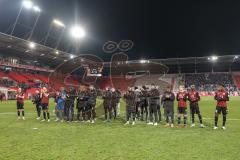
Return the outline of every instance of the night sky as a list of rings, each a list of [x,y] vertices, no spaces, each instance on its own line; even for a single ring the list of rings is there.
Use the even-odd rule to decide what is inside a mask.
[[[94,54],[104,58],[110,55],[102,52],[102,46],[105,42],[110,40],[115,41],[119,41],[123,39],[129,39],[133,41],[135,46],[128,54],[131,59],[142,58],[166,58],[181,57],[206,56],[214,54],[219,55],[235,54],[240,52],[240,1],[220,1],[210,0],[212,1],[174,0],[163,1],[157,0],[35,0],[34,3],[38,4],[42,10],[41,17],[33,37],[36,42],[41,41],[46,34],[52,18],[59,18],[66,24],[68,28],[75,23],[81,24],[87,31],[87,37],[79,42],[79,46],[80,50],[77,54],[86,52]],[[8,29],[14,21],[20,8],[21,0],[0,0],[0,32],[10,31]],[[20,19],[22,23],[31,24],[34,14],[25,10]],[[15,35],[21,37],[21,33],[26,31],[20,27],[17,27]],[[64,43],[69,43],[70,39],[67,31],[64,37]]]

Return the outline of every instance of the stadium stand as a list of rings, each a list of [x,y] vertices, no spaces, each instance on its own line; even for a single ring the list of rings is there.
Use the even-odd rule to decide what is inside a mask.
[[[235,84],[238,89],[240,89],[240,74],[238,73],[234,73],[233,75],[233,79]]]
[[[164,77],[159,75],[148,75],[144,76],[141,77],[137,78],[136,79],[135,86],[139,86],[146,85],[155,84],[159,86],[160,87],[159,89],[163,90],[168,86],[173,86],[174,88],[175,84],[175,76],[169,77],[168,77],[165,75]]]
[[[185,77],[185,87],[189,88],[190,86],[194,84],[199,91],[206,91],[210,92],[211,91],[215,91],[217,87],[219,84],[223,85],[230,91],[236,91],[237,88],[236,87],[233,80],[232,75],[233,74],[227,73],[201,73],[199,74],[186,74]]]
[[[129,86],[134,86],[134,84],[136,80],[135,78],[127,78],[124,76],[112,76],[111,79],[111,85],[108,86],[114,86],[115,88],[119,88],[124,91],[126,91]]]

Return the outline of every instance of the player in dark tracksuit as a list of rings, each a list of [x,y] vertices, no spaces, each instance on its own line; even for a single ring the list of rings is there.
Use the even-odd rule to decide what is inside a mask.
[[[114,88],[112,88],[111,94],[112,92],[111,101],[111,106],[113,110],[114,114],[114,119],[116,119],[117,115],[117,104],[119,100],[119,97],[117,96],[119,96],[117,92],[116,92]]]
[[[142,86],[141,92],[140,93],[140,97],[139,95],[140,99],[140,103],[141,117],[141,121],[145,120],[144,119],[144,111],[146,115],[145,118],[146,123],[148,119],[148,101],[147,99],[149,95],[148,91],[146,87],[147,86]]]
[[[171,126],[171,128],[175,127],[174,126],[174,104],[175,96],[173,92],[171,91],[171,87],[168,86],[166,89],[166,91],[164,92],[161,100],[163,105],[165,118],[166,118],[166,123],[165,127],[167,127]],[[169,123],[169,118],[171,118],[171,125]]]
[[[157,105],[157,110],[158,122],[160,123],[162,121],[161,108],[161,100],[159,97]],[[158,90],[158,85],[157,88]]]
[[[152,85],[150,90],[149,93],[149,106],[150,118],[150,122],[147,124],[152,125],[158,125],[157,122],[158,122],[157,111],[157,106],[159,102],[160,97],[160,93],[156,86],[154,85]],[[153,114],[154,116],[154,122],[153,119]]]
[[[122,96],[121,95],[121,91],[119,87],[116,91],[117,95],[117,117],[120,117],[120,101]]]
[[[112,108],[111,104],[112,94],[110,90],[111,89],[106,89],[108,90],[104,91],[102,96],[103,100],[103,104],[105,116],[105,122],[109,121],[110,122],[112,118]]]
[[[64,106],[64,112],[66,121],[69,122],[74,120],[74,103],[76,96],[76,92],[74,88],[70,88],[67,94]]]
[[[139,121],[140,115],[140,96],[141,90],[140,92],[140,87],[134,87],[134,92],[136,96],[136,108],[135,106],[136,110],[135,114],[136,112],[136,116],[135,119],[136,117]]]
[[[186,104],[187,98],[187,94],[184,90],[183,86],[180,86],[179,89],[179,93],[178,91],[177,96],[176,98],[178,102],[178,125],[179,129],[181,127],[180,125],[181,119],[181,115],[183,115],[184,119],[184,126],[186,129],[187,125],[187,102]]]
[[[204,127],[202,120],[202,116],[201,116],[198,102],[200,101],[200,97],[198,92],[196,90],[194,85],[192,85],[191,88],[188,93],[188,99],[190,103],[190,110],[192,121],[191,127],[195,127],[195,121],[194,123],[195,115],[196,114],[197,114],[199,119],[201,129],[202,128]]]
[[[32,101],[34,105],[35,103],[36,107],[37,113],[37,118],[35,119],[40,120],[41,112],[41,105],[40,107],[41,101],[40,94],[39,90],[36,90],[35,94]]]
[[[124,98],[126,101],[126,119],[127,123],[126,121],[125,125],[128,125],[131,117],[132,119],[132,125],[135,125],[136,108],[136,96],[137,96],[135,92],[134,92],[132,88],[129,87],[127,92],[124,96]]]
[[[96,105],[97,93],[94,87],[93,86],[89,86],[88,95],[89,98],[87,102],[87,105],[91,111],[90,110],[91,123],[95,123],[96,115],[96,107],[95,109]]]
[[[214,129],[218,129],[218,118],[219,114],[223,113],[222,114],[223,118],[222,129],[224,130],[226,129],[225,124],[226,124],[227,112],[228,114],[227,105],[227,101],[229,101],[229,97],[227,91],[226,92],[223,86],[220,86],[215,94],[214,98],[217,102],[215,114],[215,122]]]
[[[86,120],[85,113],[85,109],[88,99],[87,93],[84,87],[82,86],[81,86],[78,92],[77,98],[77,102],[76,106],[77,110],[77,121],[83,120],[84,121]],[[82,119],[81,117],[82,114]]]

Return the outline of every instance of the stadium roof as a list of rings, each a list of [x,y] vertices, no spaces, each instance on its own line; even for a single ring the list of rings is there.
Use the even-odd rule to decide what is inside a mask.
[[[47,66],[54,67],[64,61],[70,58],[70,54],[69,54],[65,52],[59,51],[55,49],[32,42],[16,37],[2,33],[0,33],[0,52],[2,52],[5,56],[10,57],[17,57],[19,58],[37,61]],[[30,43],[34,43],[35,44],[34,48],[29,47]]]
[[[31,42],[23,39],[2,33],[0,33],[0,51],[7,57],[16,57],[27,60],[37,61],[44,66],[49,66],[50,68],[54,68],[65,61],[75,57],[69,53],[65,52],[39,44],[35,43],[33,48],[29,47]],[[157,59],[148,59],[153,62],[161,63],[169,67],[169,73],[178,73],[183,72],[183,73],[206,72],[210,72],[215,71],[219,72],[236,71],[240,71],[240,55],[228,55],[224,56],[216,56],[217,60],[212,60],[212,56],[206,57],[193,57],[179,58]],[[138,63],[142,60],[132,60],[128,63]],[[104,62],[104,67],[109,67],[111,62]]]

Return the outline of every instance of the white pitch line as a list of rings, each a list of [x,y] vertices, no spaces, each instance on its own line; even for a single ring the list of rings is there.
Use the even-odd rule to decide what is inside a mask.
[[[14,115],[18,113],[16,112],[3,112],[5,113],[0,113],[0,115]],[[32,112],[28,113],[24,112],[27,114],[31,114],[29,115],[35,114],[37,114]]]
[[[18,113],[15,112],[2,112],[4,113],[0,113],[0,115],[14,115]],[[227,120],[234,121],[240,121],[240,119],[237,119],[227,118]],[[32,112],[27,112],[26,114],[32,115],[37,113]],[[207,119],[211,120],[215,118],[211,118],[203,117],[203,119]],[[104,115],[101,116],[104,117]]]
[[[227,117],[227,120],[234,121],[240,121],[240,119],[233,119],[229,118],[229,120]],[[205,119],[215,119],[213,118],[202,118]]]

